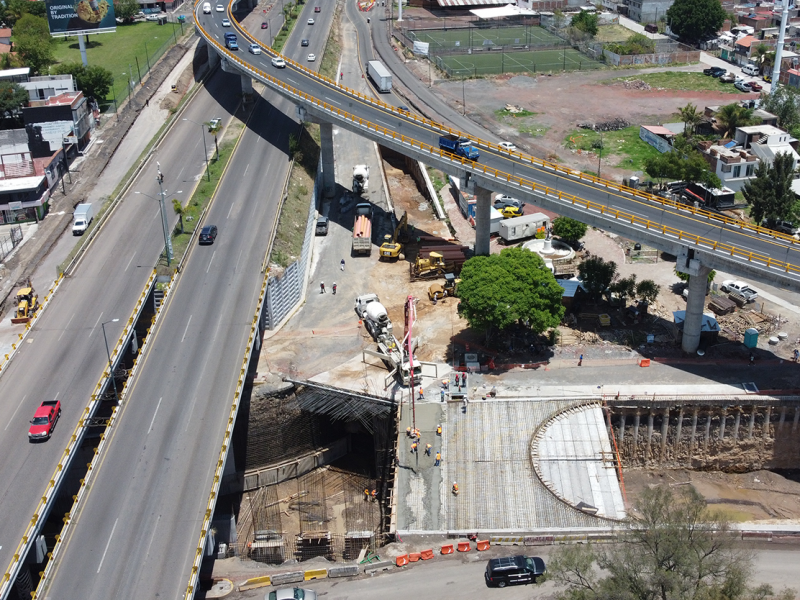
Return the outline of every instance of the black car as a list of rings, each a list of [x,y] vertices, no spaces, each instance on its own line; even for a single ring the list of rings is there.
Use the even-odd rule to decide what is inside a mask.
[[[717,78],[727,73],[726,69],[719,67],[711,67],[711,76]]]
[[[305,47],[308,46],[309,46],[309,40],[307,39],[302,39],[301,42],[301,46]]]
[[[714,68],[712,67],[710,67],[703,70],[703,74],[707,76],[711,76],[713,72]]]
[[[546,572],[546,567],[542,558],[518,555],[516,556],[489,559],[485,573],[485,582],[488,587],[498,587],[502,588],[509,585],[536,583],[537,579]]]
[[[213,244],[217,236],[218,232],[217,226],[210,225],[212,226],[204,226],[201,230],[199,237],[199,244],[204,245]]]

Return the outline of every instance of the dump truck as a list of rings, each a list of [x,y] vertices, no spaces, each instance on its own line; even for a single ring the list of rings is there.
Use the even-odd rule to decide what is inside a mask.
[[[472,144],[470,139],[452,134],[439,137],[439,145],[440,149],[476,162],[479,158],[479,152]]]
[[[372,216],[372,204],[368,203],[360,203],[356,205],[356,214],[354,223],[352,245],[352,250],[353,254],[371,254],[371,238],[372,226],[371,222]]]
[[[27,286],[19,290],[16,296],[17,305],[16,314],[11,320],[12,323],[16,324],[29,322],[38,308],[39,307],[38,296],[29,281]]]
[[[380,248],[380,260],[391,260],[400,258],[403,248],[403,244],[407,242],[409,237],[408,232],[407,215],[407,211],[398,223],[392,235],[387,234],[384,238],[384,242]]]
[[[354,194],[359,195],[368,191],[369,175],[369,166],[361,164],[363,165],[355,165],[353,168],[353,177],[352,190]]]
[[[87,229],[93,219],[93,206],[89,203],[83,203],[77,205],[74,212],[72,229],[73,235],[82,235]]]
[[[390,92],[392,88],[392,75],[384,65],[379,61],[367,61],[367,73],[369,77],[375,84],[379,92],[386,93]]]

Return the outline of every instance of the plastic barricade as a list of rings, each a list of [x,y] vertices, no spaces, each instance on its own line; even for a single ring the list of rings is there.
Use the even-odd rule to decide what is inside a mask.
[[[444,555],[449,554],[453,554],[454,552],[454,548],[453,544],[446,544],[448,545],[443,545],[441,548],[441,554]]]
[[[410,553],[409,556],[409,562],[417,562],[421,559],[421,554],[419,553]]]
[[[422,560],[429,560],[435,557],[432,549],[425,549],[427,550],[423,550],[420,554]]]
[[[651,363],[650,359],[642,359],[640,362],[640,367],[649,367]]]
[[[488,540],[478,540],[477,543],[477,550],[480,551],[484,551],[489,549],[490,547],[490,541]]]
[[[460,541],[458,542],[458,546],[457,548],[459,552],[469,552],[471,549],[471,545],[469,541]]]
[[[399,555],[396,559],[396,564],[398,567],[402,567],[407,565],[409,561],[409,557],[408,553],[400,556]]]

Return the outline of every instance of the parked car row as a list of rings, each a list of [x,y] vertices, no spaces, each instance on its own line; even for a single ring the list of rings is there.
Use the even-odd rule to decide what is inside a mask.
[[[720,79],[723,83],[733,83],[736,88],[743,92],[757,92],[762,91],[763,86],[756,81],[745,81],[742,77],[738,77],[732,72],[728,72],[725,68],[714,66],[702,70],[705,75]],[[742,73],[746,75],[758,76],[758,68],[754,65],[745,65],[742,69]],[[764,81],[770,81],[765,74]]]

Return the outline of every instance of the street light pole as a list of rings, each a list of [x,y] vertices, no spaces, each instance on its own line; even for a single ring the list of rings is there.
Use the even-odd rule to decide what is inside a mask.
[[[106,324],[119,321],[119,319],[112,319],[112,320],[105,322],[101,324],[106,349],[107,353],[109,372],[112,382],[114,393],[116,403],[119,404],[119,399],[116,384],[115,378],[113,373],[113,369],[110,352],[107,339],[105,328]]]
[[[173,250],[169,233],[166,212],[163,187],[162,184],[162,177],[157,177],[160,190],[159,197],[160,195],[160,205],[165,242],[168,267],[171,265],[171,261],[173,257]]]
[[[201,129],[201,136],[203,140],[204,148],[204,153],[207,171],[207,179],[210,183],[210,170],[208,160],[208,156],[206,142],[205,138],[204,125],[193,120],[187,118],[183,118],[184,121],[188,121],[200,125]]]
[[[603,142],[602,131],[598,131],[598,132],[600,136],[600,145],[598,149],[598,180],[600,177],[601,163],[601,159],[603,146]]]

